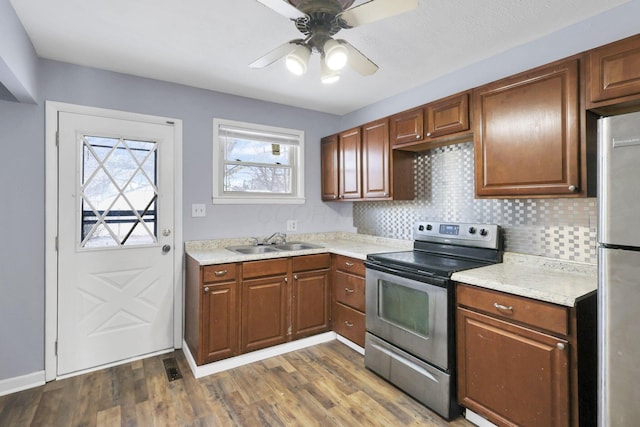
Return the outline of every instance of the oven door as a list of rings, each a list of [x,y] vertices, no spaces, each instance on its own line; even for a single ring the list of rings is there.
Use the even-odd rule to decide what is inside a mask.
[[[405,351],[446,371],[448,370],[448,289],[375,269],[366,268],[366,328],[368,332]]]

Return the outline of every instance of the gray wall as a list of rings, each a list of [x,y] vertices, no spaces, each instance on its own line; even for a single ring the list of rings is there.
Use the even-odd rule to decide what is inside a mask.
[[[298,218],[299,232],[353,231],[351,203],[334,205],[320,202],[319,138],[337,130],[337,116],[120,74],[46,60],[39,60],[40,96],[37,105],[0,101],[0,124],[3,152],[0,158],[0,198],[3,202],[0,223],[3,227],[3,242],[0,246],[0,276],[2,296],[0,304],[0,380],[44,370],[44,199],[45,193],[44,100],[48,100],[171,117],[183,120],[183,153],[184,157],[183,222],[185,240],[258,235],[284,230],[286,219]],[[218,117],[305,130],[306,186],[307,203],[303,205],[220,206],[211,204],[212,184],[212,117]],[[207,203],[206,218],[190,218],[191,203]]]
[[[33,71],[25,70],[17,75],[23,86],[37,87],[36,105],[0,101],[0,125],[3,153],[0,157],[0,223],[3,227],[3,237],[0,249],[0,380],[44,370],[44,196],[45,182],[44,159],[44,100],[49,100],[173,117],[183,120],[184,128],[184,236],[186,240],[261,234],[283,229],[286,218],[298,218],[300,232],[352,230],[352,203],[320,203],[318,138],[325,135],[528,68],[635,33],[640,12],[640,0],[633,0],[623,6],[543,39],[523,46],[449,75],[411,91],[345,116],[340,117],[166,83],[45,60],[36,60],[38,81],[29,83]],[[212,117],[217,117],[303,129],[306,133],[306,186],[307,204],[303,206],[214,206],[210,205]],[[16,44],[0,43],[0,60],[7,60],[7,50],[17,49],[26,58],[33,57],[32,47],[24,45],[23,30],[15,25],[15,15],[7,25],[0,26],[1,36],[23,41]],[[190,218],[191,203],[207,203],[207,218]],[[9,0],[0,0],[0,14],[4,17]]]

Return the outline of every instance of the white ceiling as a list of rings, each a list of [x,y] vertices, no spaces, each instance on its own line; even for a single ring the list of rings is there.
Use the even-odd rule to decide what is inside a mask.
[[[588,18],[629,0],[421,0],[417,10],[359,27],[341,31],[337,37],[346,39],[380,67],[376,74],[364,78],[351,69],[344,71],[340,82],[324,86],[320,81],[319,55],[312,55],[308,73],[300,78],[290,75],[281,59],[265,69],[249,69],[249,63],[286,41],[302,37],[292,22],[254,0],[10,0],[40,57],[109,70],[342,115],[420,85],[443,75]]]

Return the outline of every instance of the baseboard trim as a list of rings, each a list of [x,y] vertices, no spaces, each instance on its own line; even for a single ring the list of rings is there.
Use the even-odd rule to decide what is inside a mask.
[[[195,378],[199,378],[252,363],[283,354],[315,345],[331,341],[337,339],[334,331],[324,333],[278,345],[271,347],[204,365],[197,366],[187,343],[183,341],[183,350],[190,368]]]
[[[0,380],[0,396],[2,396],[28,389],[40,386],[45,384],[45,370],[17,377]]]
[[[365,349],[357,344],[342,336],[338,334],[337,333],[336,339],[340,342],[344,344],[352,349],[357,352],[363,355],[365,354]]]
[[[497,426],[481,416],[472,411],[468,409],[465,409],[465,419],[479,427],[497,427]]]

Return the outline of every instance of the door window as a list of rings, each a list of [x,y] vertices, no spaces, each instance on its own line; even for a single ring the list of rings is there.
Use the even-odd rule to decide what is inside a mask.
[[[81,222],[81,248],[114,247],[151,244],[157,243],[157,201],[158,197],[157,178],[157,143],[119,138],[86,135],[82,137]]]

